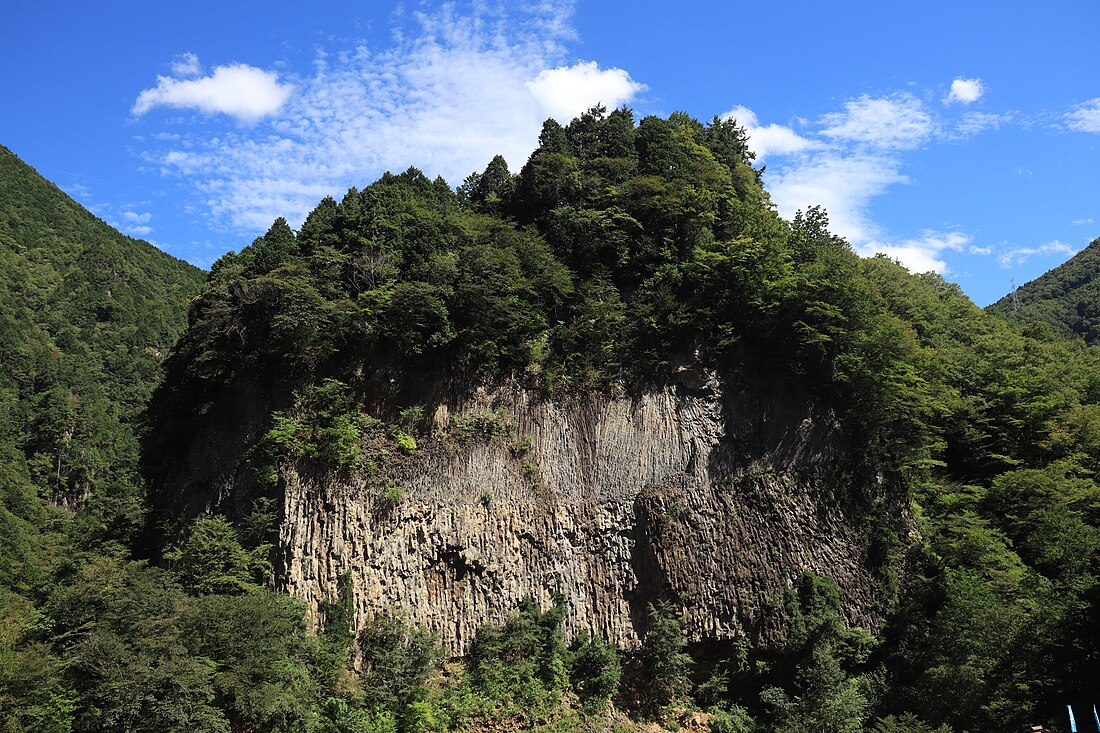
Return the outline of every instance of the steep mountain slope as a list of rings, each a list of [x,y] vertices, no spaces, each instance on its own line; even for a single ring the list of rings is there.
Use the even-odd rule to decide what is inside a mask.
[[[990,311],[1019,323],[1045,323],[1064,336],[1082,338],[1089,344],[1100,343],[1100,239],[1097,239],[1068,261],[1017,289],[1014,298],[1012,292],[988,307]]]
[[[112,649],[133,659],[112,642],[112,629],[136,628],[154,621],[149,607],[113,622],[105,607],[119,611],[117,591],[128,584],[153,580],[134,595],[149,600],[161,587],[135,564],[126,567],[125,554],[145,517],[145,486],[139,471],[139,419],[161,372],[161,362],[186,324],[186,304],[205,280],[203,272],[143,242],[126,237],[89,213],[6,149],[0,146],[0,627],[0,726],[12,731],[120,729],[122,719],[109,712],[104,696],[78,698],[77,687],[93,685],[101,671],[115,664]],[[134,689],[152,689],[152,683],[120,683],[131,689],[120,709],[134,709]],[[138,705],[137,717],[162,730],[152,706]],[[199,713],[191,718],[198,729],[214,730]],[[106,605],[93,599],[104,593],[112,598]]]
[[[141,520],[143,493],[137,467],[136,421],[160,375],[160,363],[185,325],[185,304],[203,282],[203,272],[147,244],[122,235],[92,215],[7,150],[0,147],[0,340],[0,431],[8,547],[0,572],[7,583],[20,576],[19,552],[29,552],[27,536],[43,518],[40,498],[63,506],[88,505],[87,521],[116,542],[123,542]]]

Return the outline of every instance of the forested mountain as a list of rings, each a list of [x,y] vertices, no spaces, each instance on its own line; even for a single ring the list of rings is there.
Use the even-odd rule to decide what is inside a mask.
[[[38,668],[43,656],[21,657],[12,650],[26,625],[44,621],[35,609],[59,571],[57,562],[77,560],[83,552],[115,553],[127,547],[143,524],[145,493],[139,470],[138,424],[149,395],[160,378],[161,364],[186,323],[186,303],[201,287],[203,272],[145,243],[126,237],[89,213],[9,151],[0,146],[0,496],[0,601],[4,627],[2,684],[34,687],[44,683],[22,664]],[[0,691],[0,706],[7,710],[12,698]],[[39,692],[50,695],[48,683]]]
[[[0,694],[7,730],[417,731],[629,729],[646,721],[701,724],[714,731],[999,731],[1057,719],[1067,703],[1090,704],[1100,672],[1100,485],[1100,354],[1083,343],[985,313],[937,275],[912,275],[887,258],[860,259],[815,208],[784,222],[768,201],[743,130],[731,121],[646,117],[595,108],[565,126],[547,121],[537,149],[517,175],[498,157],[456,190],[413,169],[321,202],[296,233],[280,218],[262,238],[215,263],[148,407],[139,478],[131,424],[158,371],[110,405],[127,437],[96,471],[72,472],[57,446],[99,445],[72,430],[40,429],[56,403],[83,414],[72,382],[38,377],[80,343],[95,367],[78,387],[114,396],[115,371],[142,369],[150,344],[113,323],[115,288],[97,289],[111,267],[70,279],[72,300],[96,305],[48,322],[32,307],[14,313],[0,364],[14,364],[5,423],[5,562]],[[412,609],[371,607],[360,566],[367,530],[391,531],[406,517],[443,514],[449,505],[500,523],[523,510],[493,477],[550,513],[558,480],[540,421],[567,414],[580,453],[598,444],[609,404],[623,411],[622,424],[650,426],[630,409],[654,405],[653,394],[711,411],[667,414],[707,427],[709,458],[697,460],[696,442],[665,486],[640,486],[604,545],[628,535],[627,572],[666,574],[652,602],[641,587],[628,619],[638,643],[579,633],[567,646],[563,628],[577,628],[576,597],[527,602],[477,631],[458,657],[445,662],[437,638],[407,622]],[[801,519],[781,534],[825,527],[800,553],[760,547],[785,587],[745,598],[727,617],[702,625],[662,555],[721,554],[717,530],[774,507]],[[456,543],[457,533],[409,540],[397,554],[410,557],[437,542],[441,555],[426,595],[437,600],[492,576],[497,559]],[[843,535],[857,551],[846,591],[812,553]],[[333,571],[341,577],[333,593],[299,603],[271,589],[300,589]],[[473,494],[449,493],[448,475],[491,459]],[[302,535],[334,536],[343,543],[292,568]],[[452,415],[449,408],[505,391],[525,399]],[[617,442],[582,467],[611,465],[631,447]],[[92,344],[115,344],[116,361],[94,361]],[[732,395],[760,414],[747,418],[715,394]],[[525,555],[537,554],[542,537],[515,536]],[[188,289],[161,284],[164,310]],[[412,573],[393,566],[387,585],[405,584]],[[739,525],[751,544],[764,528]],[[155,565],[129,559],[135,544]],[[415,494],[436,473],[432,496]]]
[[[160,365],[186,323],[185,306],[204,280],[202,271],[143,242],[127,238],[88,212],[5,148],[0,148],[0,305],[0,387],[4,394],[0,441],[13,474],[31,482],[54,503],[72,506],[91,499],[103,500],[103,491],[111,491],[116,501],[141,503],[141,494],[133,483],[136,458],[134,425],[160,375]]]
[[[1100,238],[1063,264],[1022,286],[990,306],[989,310],[1018,323],[1045,323],[1063,336],[1081,338],[1091,345],[1100,341]]]

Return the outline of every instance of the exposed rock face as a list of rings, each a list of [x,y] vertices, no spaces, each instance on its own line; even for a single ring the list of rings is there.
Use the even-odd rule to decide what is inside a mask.
[[[688,378],[635,399],[592,396],[549,401],[519,389],[480,393],[458,404],[437,406],[432,420],[438,430],[414,456],[394,463],[388,499],[377,478],[334,479],[300,467],[284,466],[285,500],[280,542],[285,586],[316,613],[321,600],[334,598],[341,574],[350,569],[359,622],[384,607],[402,608],[457,653],[466,649],[481,623],[503,620],[527,594],[548,606],[557,592],[567,599],[566,635],[584,631],[625,646],[636,643],[644,629],[646,603],[664,597],[680,608],[687,633],[695,640],[730,638],[746,634],[764,646],[781,640],[784,632],[775,610],[792,581],[806,568],[834,579],[842,591],[848,622],[874,629],[876,585],[867,566],[865,542],[838,500],[847,459],[844,435],[834,421],[812,417],[804,399],[756,390],[724,395],[715,378],[702,372],[686,372]],[[491,409],[510,416],[511,427],[502,435],[445,436],[451,418]]]

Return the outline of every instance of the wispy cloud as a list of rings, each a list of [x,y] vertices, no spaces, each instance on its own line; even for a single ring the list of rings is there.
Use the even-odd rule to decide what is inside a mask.
[[[1077,108],[1065,115],[1065,122],[1069,128],[1079,132],[1100,133],[1100,98],[1095,98],[1077,106]]]
[[[90,203],[93,197],[91,188],[81,182],[77,181],[64,186],[63,188],[66,193],[90,210]]]
[[[932,271],[942,273],[951,270],[941,255],[947,251],[961,251],[972,242],[971,236],[957,232],[938,232],[926,230],[917,237],[894,243],[871,241],[858,246],[857,251],[866,257],[879,253],[892,257],[913,272],[919,273]],[[989,253],[980,249],[971,247],[971,253]]]
[[[131,224],[146,224],[151,220],[152,214],[148,212],[140,213],[129,210],[122,212],[123,220]]]
[[[1010,249],[1000,255],[999,259],[1001,266],[1007,268],[1022,264],[1032,256],[1058,254],[1071,255],[1079,251],[1070,245],[1060,241],[1055,240],[1036,247],[1022,247]]]
[[[244,64],[215,67],[211,75],[199,78],[182,78],[159,76],[155,87],[141,91],[132,108],[132,114],[140,116],[159,106],[197,110],[207,113],[222,113],[248,123],[253,123],[280,110],[294,91],[291,85],[279,83],[277,74]],[[173,72],[180,76],[187,76],[198,72],[200,68],[196,55],[187,54],[184,61],[173,64]]]
[[[1001,113],[985,113],[974,111],[968,111],[956,122],[953,128],[953,136],[962,139],[967,139],[989,130],[995,130],[1013,121],[1015,116],[1011,112]]]
[[[945,104],[951,104],[956,103],[968,105],[977,101],[984,95],[984,86],[981,80],[976,78],[974,79],[956,78],[952,83],[948,94],[944,101]]]
[[[172,63],[171,69],[173,76],[180,78],[193,77],[202,74],[202,67],[196,54],[192,53],[185,53]]]
[[[189,129],[179,141],[164,140],[160,147],[145,151],[150,163],[193,182],[215,219],[241,231],[263,229],[278,215],[298,223],[323,195],[340,195],[352,185],[364,186],[386,170],[400,171],[414,165],[430,176],[441,175],[454,186],[472,171],[481,170],[495,154],[502,154],[516,171],[536,145],[542,122],[549,116],[565,118],[601,102],[610,107],[629,102],[645,88],[623,69],[603,69],[596,62],[567,63],[565,44],[575,36],[570,24],[571,4],[546,2],[511,7],[478,4],[466,15],[451,6],[402,18],[391,47],[380,51],[361,47],[337,53],[319,52],[311,75],[289,79],[296,89],[276,118],[250,129]]]
[[[879,97],[864,96],[846,101],[842,110],[825,115],[803,135],[777,124],[761,125],[755,113],[741,105],[728,112],[748,129],[750,147],[756,149],[761,143],[766,153],[778,158],[778,162],[770,162],[767,177],[768,187],[781,215],[790,219],[797,210],[820,204],[829,213],[831,229],[857,246],[884,241],[885,236],[868,212],[872,200],[886,192],[892,185],[909,183],[909,179],[901,170],[901,152],[917,146],[930,139],[937,127],[935,120],[919,99],[909,94],[900,93]]]
[[[871,200],[884,193],[891,185],[908,182],[908,178],[900,173],[898,160],[892,158],[835,149],[800,158],[794,164],[779,166],[769,170],[768,187],[781,215],[791,219],[798,210],[805,210],[814,205],[823,206],[829,214],[831,230],[855,244],[869,241],[880,235],[879,228],[871,219],[868,210]]]
[[[825,115],[820,122],[825,126],[819,133],[840,142],[855,143],[885,150],[915,148],[927,141],[935,130],[933,120],[920,99],[905,93],[900,93],[885,97],[871,97],[866,95],[844,103],[844,110]]]
[[[1072,221],[1071,224],[1075,226],[1091,224],[1095,221],[1090,217],[1086,218],[1079,218]]]
[[[133,236],[142,237],[146,236],[154,231],[153,227],[149,225],[153,215],[149,212],[140,213],[130,210],[126,210],[121,213],[123,231]]]
[[[937,143],[963,140],[1016,121],[1015,112],[993,113],[944,109],[929,103],[932,93],[911,87],[906,91],[857,97],[844,101],[839,109],[802,125],[799,131],[776,124],[763,125],[753,111],[740,105],[727,113],[742,124],[750,135],[750,147],[762,146],[769,155],[766,182],[780,214],[789,219],[797,210],[820,204],[828,212],[831,229],[848,240],[861,255],[883,253],[896,259],[913,271],[951,272],[946,256],[951,253],[982,256],[991,255],[992,247],[974,245],[971,235],[956,231],[921,231],[915,235],[885,231],[872,214],[873,202],[894,187],[912,182],[905,169],[906,158],[913,150]],[[985,88],[978,79],[955,79],[952,103],[968,104],[980,98]]]
[[[77,187],[71,186],[66,189],[71,195],[78,189],[83,196],[84,206],[115,229],[134,237],[145,237],[155,230],[150,224],[153,218],[152,212],[138,210],[139,207],[144,208],[149,202],[132,202],[119,205],[104,201],[94,201],[89,189],[82,186]]]

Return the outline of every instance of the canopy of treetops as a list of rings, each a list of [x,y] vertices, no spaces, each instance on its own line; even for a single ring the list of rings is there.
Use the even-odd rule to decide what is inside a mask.
[[[0,718],[6,731],[209,730],[409,731],[463,729],[487,720],[585,731],[610,700],[637,717],[661,719],[690,704],[711,710],[712,731],[851,731],[1001,730],[1063,715],[1066,702],[1091,705],[1100,659],[1100,356],[1040,324],[1014,325],[982,310],[936,274],[913,275],[885,257],[859,258],[815,207],[785,222],[771,206],[744,132],[733,120],[645,117],[596,107],[568,124],[545,123],[536,151],[515,175],[498,156],[456,190],[413,169],[320,203],[295,233],[282,218],[252,244],[215,262],[145,413],[140,409],[159,374],[160,345],[178,332],[180,312],[163,304],[192,288],[188,270],[164,261],[137,274],[111,258],[111,268],[59,268],[0,226],[4,270],[15,274],[0,294],[0,447],[6,457],[0,477]],[[685,356],[714,369],[728,385],[758,373],[786,382],[844,428],[855,457],[845,502],[864,522],[887,623],[878,639],[842,625],[835,585],[806,573],[777,605],[791,627],[789,647],[764,657],[748,647],[694,668],[668,609],[651,609],[653,635],[632,658],[586,638],[564,647],[560,610],[524,606],[505,626],[485,628],[467,659],[442,671],[432,639],[386,615],[352,637],[346,595],[333,602],[320,635],[308,630],[301,606],[267,588],[278,507],[266,498],[238,517],[200,517],[171,533],[165,546],[142,546],[138,532],[173,455],[223,398],[247,387],[270,398],[269,427],[305,460],[354,463],[355,453],[307,450],[326,431],[361,440],[369,397],[432,378],[470,387],[507,379],[550,395],[590,390],[631,394],[661,384]],[[33,221],[24,174],[3,168],[6,220]],[[50,318],[27,283],[67,283]],[[111,271],[147,285],[104,300],[101,278]],[[908,499],[904,519],[880,502],[884,481]],[[138,427],[146,434],[138,472]],[[77,495],[75,513],[56,504]],[[163,563],[134,561],[134,549]]]

